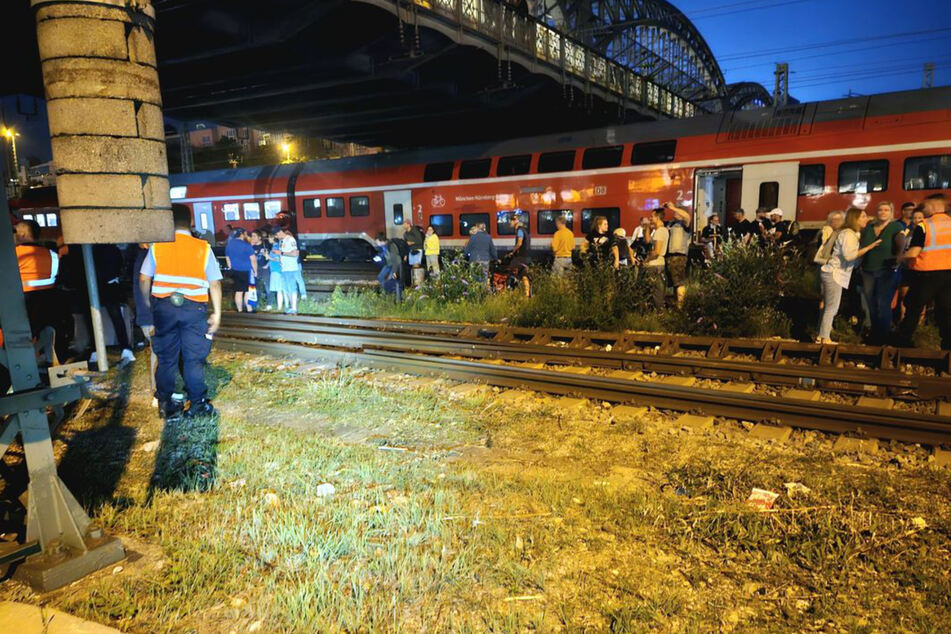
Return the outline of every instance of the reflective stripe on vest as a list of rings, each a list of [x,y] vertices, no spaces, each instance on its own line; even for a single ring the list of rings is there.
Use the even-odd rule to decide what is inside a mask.
[[[59,264],[59,257],[56,252],[36,245],[21,245],[16,248],[23,292],[29,292],[54,288]],[[44,255],[49,257],[49,266],[48,270],[40,260]]]
[[[154,297],[166,297],[178,293],[195,302],[207,302],[210,285],[206,277],[205,269],[210,252],[210,245],[206,242],[186,234],[176,233],[174,242],[152,244],[152,256],[155,261],[155,270],[151,292]]]
[[[941,212],[923,221],[923,229],[925,233],[925,244],[914,261],[913,269],[918,271],[951,270],[951,217]]]

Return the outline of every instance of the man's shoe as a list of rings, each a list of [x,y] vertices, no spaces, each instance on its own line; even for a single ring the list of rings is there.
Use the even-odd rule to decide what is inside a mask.
[[[122,349],[119,365],[122,366],[135,361],[135,357],[133,351],[130,349]]]
[[[191,419],[202,417],[213,417],[217,415],[217,412],[209,400],[202,400],[191,404],[185,414],[186,418]]]
[[[176,421],[181,420],[184,414],[184,410],[182,404],[173,400],[170,400],[164,403],[159,402],[159,414],[161,418],[167,421]]]

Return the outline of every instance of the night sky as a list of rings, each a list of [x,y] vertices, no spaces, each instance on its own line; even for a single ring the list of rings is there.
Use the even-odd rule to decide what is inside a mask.
[[[673,4],[690,18],[711,47],[729,83],[744,81],[757,81],[773,92],[775,62],[789,62],[791,71],[790,94],[802,101],[813,101],[840,97],[850,92],[868,94],[921,88],[924,62],[935,62],[935,85],[951,85],[951,0],[671,0]]]
[[[802,102],[842,97],[849,93],[867,94],[921,88],[923,63],[935,62],[935,85],[951,85],[951,0],[672,0],[694,23],[708,43],[719,61],[728,82],[757,81],[771,92],[774,84],[774,63],[780,61],[789,62],[791,69],[790,94]],[[7,96],[0,103],[6,121],[20,130],[19,148],[22,159],[48,160],[50,152],[43,104],[39,101],[39,112],[35,115],[33,99]]]

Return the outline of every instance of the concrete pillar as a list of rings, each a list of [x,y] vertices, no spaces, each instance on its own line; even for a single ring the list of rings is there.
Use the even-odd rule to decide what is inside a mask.
[[[155,14],[149,0],[31,0],[36,19],[39,49],[45,88],[63,231],[65,243],[114,243],[168,241],[173,239],[165,139],[154,44]]]

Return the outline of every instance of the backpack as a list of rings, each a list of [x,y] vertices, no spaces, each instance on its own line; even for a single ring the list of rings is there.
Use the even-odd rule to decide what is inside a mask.
[[[828,263],[831,258],[834,245],[841,230],[834,230],[829,236],[820,246],[816,254],[813,259],[814,263],[822,265]]]

